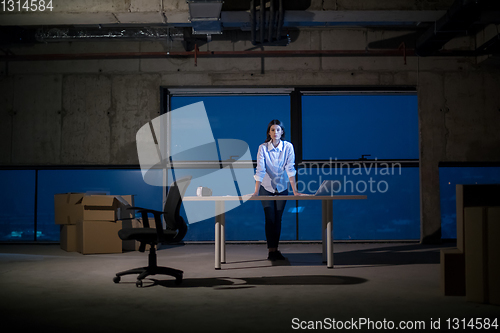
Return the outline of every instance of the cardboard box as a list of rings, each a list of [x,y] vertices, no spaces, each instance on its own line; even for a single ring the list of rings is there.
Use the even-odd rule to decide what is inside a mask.
[[[500,233],[500,207],[469,207],[464,209],[465,237],[466,254],[465,258],[466,268],[466,300],[474,302],[495,304],[500,305],[500,288],[498,282],[500,279],[500,247],[499,243]]]
[[[466,278],[466,297],[467,301],[483,303],[487,302],[486,287],[487,289],[486,264],[486,243],[484,239],[486,224],[486,207],[466,207],[464,211],[465,237],[465,245],[466,249],[465,256]]]
[[[79,207],[75,204],[82,199],[85,194],[83,193],[65,193],[63,194],[54,194],[54,206],[55,224],[62,225],[66,224],[70,224],[75,225],[77,220],[82,218],[81,215],[81,207]]]
[[[84,196],[76,203],[83,209],[81,217],[81,220],[88,221],[114,221],[126,218],[132,218],[133,211],[126,209],[130,206],[129,202],[133,203],[133,196],[122,196],[100,195],[87,195],[89,196]]]
[[[457,226],[456,224],[457,240],[457,247],[460,251],[464,253],[465,251],[464,226],[464,220],[463,212],[464,208],[464,185],[460,184],[456,184],[456,220]]]
[[[465,255],[459,248],[450,248],[448,249],[441,249],[440,254],[440,288],[443,295],[448,296],[466,296],[465,277]]]
[[[122,224],[122,228],[143,228],[142,219],[129,219],[125,220],[121,220]],[[124,240],[126,241],[122,241],[122,249],[125,251],[137,251],[139,250],[140,242],[135,240]],[[150,218],[148,219],[150,227],[151,228],[155,228],[155,222],[154,218]],[[148,243],[146,246],[146,251],[150,251],[150,246]]]
[[[469,207],[496,206],[500,206],[500,184],[456,184],[456,206],[457,228],[457,248],[466,253],[464,233],[465,228],[464,221],[464,208]]]
[[[134,195],[115,196],[105,195],[87,195],[84,193],[66,193],[64,194],[56,194],[54,197],[55,223],[60,225],[69,224],[75,225],[78,220],[105,220],[114,221],[118,219],[124,219],[133,218],[133,211],[126,208],[134,205]]]
[[[83,208],[81,220],[88,221],[113,221],[117,220],[117,216],[116,211],[120,206],[120,202],[114,196],[102,195],[91,195],[82,197],[80,201],[77,202],[77,205],[79,205]]]
[[[61,249],[62,249],[69,252],[76,252],[77,250],[77,227],[74,223],[73,225],[61,225],[60,238],[60,245]]]
[[[487,228],[487,244],[488,280],[488,295],[489,303],[492,304],[500,305],[500,232],[500,207],[488,207]]]
[[[500,285],[495,281],[500,281],[500,253],[500,244],[498,240],[500,236],[500,188],[500,184],[478,184],[464,185],[456,184],[457,246],[465,255],[466,300],[470,301],[495,304],[500,304]]]
[[[118,232],[122,227],[122,222],[118,221],[114,222],[110,221],[105,221],[85,220],[77,222],[77,249],[79,253],[86,254],[120,253],[122,252],[122,240],[118,237]]]

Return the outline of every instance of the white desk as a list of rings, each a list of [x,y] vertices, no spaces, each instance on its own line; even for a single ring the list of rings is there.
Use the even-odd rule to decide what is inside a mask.
[[[346,195],[324,196],[299,196],[289,195],[287,196],[245,196],[241,197],[237,196],[216,196],[200,197],[196,196],[184,197],[183,201],[215,201],[215,269],[221,269],[221,263],[225,263],[226,259],[225,242],[225,201],[249,200],[250,201],[275,200],[322,200],[322,244],[323,262],[326,262],[328,268],[333,268],[333,200],[352,200],[367,199],[367,195]]]

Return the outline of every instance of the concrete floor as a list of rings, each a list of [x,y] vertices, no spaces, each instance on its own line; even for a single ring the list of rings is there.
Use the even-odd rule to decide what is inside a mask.
[[[500,306],[466,302],[465,297],[444,297],[439,292],[439,249],[445,245],[436,246],[402,243],[341,243],[335,245],[335,269],[328,269],[321,262],[321,244],[281,244],[281,251],[289,259],[276,265],[266,260],[265,244],[227,244],[227,263],[219,270],[214,270],[214,246],[194,244],[161,248],[158,252],[158,264],[184,270],[184,282],[178,287],[172,277],[154,275],[145,281],[143,289],[135,286],[135,276],[123,277],[119,285],[112,282],[115,272],[147,265],[147,254],[130,252],[120,254],[86,255],[65,252],[56,245],[0,245],[0,293],[1,315],[4,328],[10,324],[27,329],[48,328],[63,332],[139,332],[144,329],[171,332],[292,332],[304,321],[303,327],[309,327],[309,321],[323,321],[327,330],[333,319],[344,322],[363,318],[373,323],[354,327],[353,332],[369,331],[386,323],[386,328],[392,320],[397,327],[400,321],[423,321],[425,328],[413,331],[426,332],[431,330],[431,321],[440,320],[441,329],[446,328],[446,318],[500,318]]]

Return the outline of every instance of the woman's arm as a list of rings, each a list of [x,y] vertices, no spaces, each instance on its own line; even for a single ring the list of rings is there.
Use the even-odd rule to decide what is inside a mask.
[[[259,190],[263,179],[266,173],[266,169],[264,157],[263,147],[262,144],[259,148],[257,155],[257,165],[256,172],[254,176],[255,182],[256,180],[254,194],[253,192],[252,196],[258,196]]]
[[[304,194],[298,192],[296,184],[295,177],[296,172],[294,166],[295,161],[295,157],[293,145],[290,144],[290,149],[286,157],[285,162],[285,170],[288,176],[291,188],[292,188],[293,194],[299,196]]]
[[[261,185],[261,181],[256,181],[255,186],[255,190],[253,194],[251,195],[254,196],[258,196],[259,194],[259,190]]]
[[[295,180],[295,176],[291,176],[293,177],[289,177],[290,184],[294,195],[298,196],[305,195],[305,194],[298,192],[297,189]]]

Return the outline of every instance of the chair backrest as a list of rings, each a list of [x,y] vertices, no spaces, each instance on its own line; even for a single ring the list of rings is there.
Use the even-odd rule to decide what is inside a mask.
[[[181,241],[185,235],[187,231],[187,226],[184,220],[180,215],[180,210],[182,202],[182,197],[184,196],[185,192],[191,181],[192,177],[190,176],[186,176],[172,183],[167,194],[167,198],[164,207],[164,216],[166,224],[167,229],[173,230],[177,230],[178,232],[176,236],[172,241],[175,242]]]

